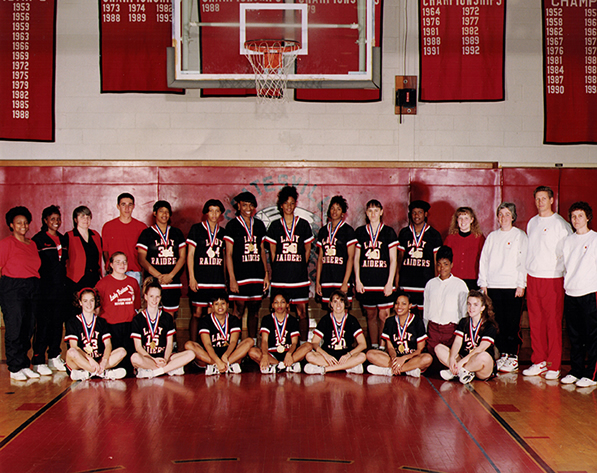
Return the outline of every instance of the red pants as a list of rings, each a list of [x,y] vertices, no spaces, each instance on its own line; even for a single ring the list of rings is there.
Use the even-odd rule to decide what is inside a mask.
[[[438,344],[442,344],[450,348],[455,338],[454,332],[458,324],[451,323],[443,325],[430,321],[428,323],[428,338],[427,343],[428,351],[433,354],[435,348]]]
[[[529,318],[532,355],[531,360],[533,364],[547,361],[548,369],[560,371],[562,351],[562,323],[564,300],[563,278],[536,278],[527,276],[527,305]]]

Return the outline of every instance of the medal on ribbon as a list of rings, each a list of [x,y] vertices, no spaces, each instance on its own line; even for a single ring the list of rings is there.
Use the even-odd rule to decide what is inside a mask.
[[[151,227],[157,232],[160,237],[160,239],[162,243],[166,249],[169,247],[169,238],[170,226],[167,226],[166,231],[165,233],[161,231],[161,230],[157,224]]]
[[[84,331],[84,338],[85,336],[84,345],[84,350],[87,354],[91,356],[93,352],[93,348],[92,339],[95,328],[97,317],[94,313],[93,315],[91,324],[87,324],[85,318],[82,314],[77,316],[82,323]]]
[[[278,353],[283,353],[285,350],[286,328],[287,323],[288,319],[288,315],[286,315],[282,323],[279,323],[277,318],[272,314],[275,323],[276,339],[276,349]]]
[[[331,313],[330,315],[333,321],[333,326],[336,337],[337,344],[332,347],[336,350],[341,350],[344,348],[342,342],[342,337],[348,313],[346,311],[340,323],[338,324],[335,317]]]
[[[407,341],[405,340],[406,336],[406,331],[408,327],[414,318],[414,315],[409,313],[406,321],[403,327],[400,325],[400,321],[398,316],[396,316],[397,327],[399,340],[397,348],[400,354],[404,354],[406,350],[407,345]]]
[[[469,334],[471,342],[474,348],[478,346],[478,333],[481,326],[481,322],[479,319],[479,322],[475,328],[473,325],[473,320],[474,319],[470,318],[469,325]]]
[[[151,320],[148,310],[146,309],[144,312],[149,328],[151,340],[149,347],[154,351],[156,347],[155,338],[158,326],[160,315],[159,309],[154,321]]]
[[[370,242],[370,249],[367,253],[367,258],[369,259],[380,260],[380,251],[377,247],[377,243],[379,235],[384,225],[383,223],[380,223],[378,227],[376,232],[374,233],[372,228],[370,224],[367,224],[366,229],[369,236]]]
[[[216,224],[213,232],[212,232],[208,223],[204,222],[202,222],[208,234],[208,237],[209,247],[206,253],[209,258],[213,258],[217,255],[213,248],[215,243],[216,237],[219,229],[219,225],[217,224]]]
[[[249,239],[248,247],[247,248],[249,253],[254,253],[256,246],[254,243],[254,239],[253,226],[254,221],[253,217],[250,217],[248,226],[245,221],[240,215],[236,217],[244,229]]]
[[[344,225],[345,221],[341,219],[334,229],[332,228],[332,224],[330,221],[327,226],[330,245],[326,250],[325,253],[326,256],[335,256],[336,254],[335,236],[340,228]]]
[[[424,235],[429,226],[425,224],[420,234],[417,236],[414,225],[410,224],[409,228],[413,236],[413,240],[415,245],[415,249],[410,252],[411,257],[419,259],[423,257],[423,251],[421,245]]]
[[[287,249],[287,253],[296,254],[298,251],[297,244],[294,240],[294,235],[296,227],[296,223],[298,222],[299,217],[294,217],[290,230],[288,227],[284,218],[281,218],[282,223],[283,227],[288,243]]]
[[[221,346],[228,346],[228,314],[226,314],[224,323],[220,324],[219,320],[217,318],[214,314],[211,314],[212,321],[215,326],[222,337],[223,341]]]

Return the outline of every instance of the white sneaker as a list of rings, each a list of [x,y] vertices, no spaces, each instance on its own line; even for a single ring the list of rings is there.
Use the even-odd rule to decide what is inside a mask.
[[[138,368],[137,370],[136,377],[142,379],[150,379],[154,377],[153,370],[149,369]]]
[[[220,373],[216,365],[214,364],[212,365],[208,365],[206,368],[205,375],[208,376],[216,375],[220,374]]]
[[[568,374],[560,380],[561,383],[566,385],[567,384],[575,384],[578,380],[579,382],[579,378],[571,374]]]
[[[305,367],[305,373],[310,374],[318,374],[322,375],[325,374],[325,368],[321,366],[312,364],[311,363],[307,363]]]
[[[357,374],[363,374],[363,372],[364,372],[362,363],[352,368],[346,369],[346,373]]]
[[[450,369],[444,369],[446,370],[441,370],[439,374],[440,374],[441,378],[447,381],[449,381],[455,378],[457,376],[455,375],[454,375]]]
[[[299,362],[295,362],[297,363],[293,363],[290,367],[287,367],[287,372],[294,373],[301,373],[301,366]]]
[[[514,372],[518,370],[518,358],[515,354],[514,356],[509,356],[506,361],[502,366],[503,367],[499,368],[497,369],[502,372],[509,373]]]
[[[420,378],[421,374],[421,370],[418,368],[414,368],[416,369],[410,370],[405,372],[406,375],[409,376],[416,378]]]
[[[81,370],[75,369],[76,370],[71,370],[70,376],[71,380],[76,381],[81,381],[89,379],[91,377],[91,373],[85,370]]]
[[[507,364],[508,359],[508,355],[506,354],[502,354],[500,358],[496,361],[496,367],[498,371],[502,371],[502,367],[503,367],[506,362]]]
[[[170,376],[180,376],[185,374],[184,367],[184,366],[177,369],[169,371],[168,374]]]
[[[270,363],[266,369],[262,369],[260,370],[262,374],[276,374],[276,365],[271,364]]]
[[[21,371],[23,370],[20,370],[16,372],[10,372],[10,377],[12,380],[21,381],[25,381],[28,379],[26,375]]]
[[[582,378],[576,382],[576,386],[580,388],[590,387],[595,386],[597,385],[597,382],[589,378],[584,377]]]
[[[475,373],[467,370],[463,368],[462,367],[459,371],[458,378],[459,376],[459,381],[463,384],[469,384],[475,377]]]
[[[242,370],[239,364],[240,363],[233,363],[228,366],[227,373],[238,374],[242,373]]]
[[[126,370],[123,368],[117,368],[115,369],[110,369],[104,370],[104,371],[100,377],[107,380],[116,380],[124,378],[126,375]]]
[[[48,360],[48,367],[51,369],[58,371],[62,371],[62,372],[66,371],[66,364],[63,359],[59,356]]]
[[[26,377],[32,379],[36,379],[41,377],[40,375],[29,368],[23,368],[21,371]]]
[[[43,376],[50,376],[53,374],[51,369],[45,364],[41,364],[39,365],[35,365],[33,366],[33,370]]]
[[[538,376],[547,371],[546,362],[544,361],[539,363],[531,365],[530,367],[522,371],[523,376]]]
[[[393,374],[391,368],[387,367],[381,367],[371,364],[367,367],[367,372],[371,374],[391,377]]]
[[[560,370],[547,370],[545,374],[545,379],[548,380],[556,380],[559,378],[560,374]]]

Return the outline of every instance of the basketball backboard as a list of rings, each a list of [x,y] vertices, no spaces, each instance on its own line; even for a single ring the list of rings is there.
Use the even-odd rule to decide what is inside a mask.
[[[168,50],[168,82],[170,87],[193,88],[255,88],[255,76],[246,55],[254,53],[245,47],[246,41],[261,39],[295,41],[299,43],[294,69],[288,76],[288,88],[365,88],[378,87],[380,82],[380,50],[378,46],[381,27],[381,0],[293,0],[262,3],[242,2],[235,0],[173,0],[173,47]]]

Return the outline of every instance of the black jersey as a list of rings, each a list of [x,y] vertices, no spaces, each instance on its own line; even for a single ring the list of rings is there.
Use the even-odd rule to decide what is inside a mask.
[[[169,336],[173,336],[176,332],[173,318],[169,313],[159,310],[157,320],[152,322],[146,310],[142,310],[132,320],[131,338],[140,340],[142,346],[149,355],[153,357],[163,357],[167,347],[167,340]]]
[[[218,225],[214,235],[210,235],[209,224],[205,221],[192,226],[187,239],[187,244],[191,245],[195,248],[194,259],[194,273],[199,289],[205,289],[226,288],[224,271],[225,251],[224,241],[225,231]]]
[[[78,347],[94,359],[98,360],[102,358],[105,351],[105,341],[111,338],[108,323],[102,318],[94,315],[91,325],[87,325],[82,314],[69,318],[66,324],[65,329],[65,341],[68,344],[70,340],[76,341]]]
[[[141,248],[147,252],[146,260],[162,274],[167,274],[171,272],[179,261],[180,254],[180,250],[186,247],[186,239],[180,229],[168,226],[166,232],[163,234],[156,224],[143,230],[138,239],[136,248]],[[161,287],[164,289],[179,288],[183,287],[180,280],[182,269],[174,277],[171,283]]]
[[[274,314],[262,317],[260,333],[268,333],[268,352],[278,352],[278,346],[283,346],[283,352],[287,352],[290,348],[293,337],[300,337],[298,319],[287,314],[284,323],[279,324]]]
[[[224,325],[221,326],[215,315],[211,314],[203,317],[200,320],[200,324],[199,335],[208,334],[213,348],[220,348],[227,347],[230,343],[231,335],[237,332],[240,334],[242,330],[241,325],[241,321],[239,318],[226,314]]]
[[[250,227],[240,215],[228,222],[224,239],[233,245],[232,257],[234,270],[234,275],[238,284],[240,285],[256,283],[263,283],[265,275],[265,270],[261,255],[261,245],[266,233],[265,226],[261,220],[252,217]]]
[[[305,245],[312,242],[314,238],[311,227],[307,221],[299,217],[295,217],[293,228],[287,228],[281,219],[276,220],[271,223],[267,232],[266,241],[276,245],[276,254],[272,256],[272,269],[271,286],[275,288],[287,288],[308,287],[310,283],[308,276],[308,261],[305,260]]]
[[[423,292],[427,282],[435,276],[434,255],[442,244],[442,238],[438,231],[426,224],[418,238],[414,237],[414,227],[411,226],[401,229],[398,239],[399,243],[398,250],[404,253],[401,267],[399,271],[399,276],[400,288],[406,290],[416,292]]]
[[[426,329],[422,318],[409,313],[404,327],[400,325],[398,316],[390,317],[386,319],[381,337],[387,342],[391,343],[398,356],[409,354],[417,350],[418,343],[427,339]]]
[[[331,313],[322,317],[313,333],[317,335],[322,339],[321,345],[323,349],[331,355],[334,351],[347,350],[353,348],[356,342],[356,338],[363,333],[362,329],[357,319],[352,315],[346,312],[344,322],[338,323]]]
[[[40,292],[43,297],[50,298],[58,298],[64,295],[66,284],[66,265],[68,258],[68,252],[69,240],[67,236],[57,233],[58,245],[48,233],[44,231],[40,231],[32,237],[37,247],[41,263],[39,270],[40,282]]]
[[[478,331],[475,335],[470,316],[466,316],[460,320],[455,331],[455,336],[462,338],[462,343],[459,354],[462,358],[466,356],[483,341],[488,341],[490,344],[486,351],[494,358],[494,348],[493,346],[498,333],[495,325],[487,322],[485,325],[478,328]]]
[[[383,292],[384,288],[388,281],[390,266],[390,249],[398,246],[398,241],[394,228],[380,224],[377,237],[372,233],[368,225],[361,226],[356,230],[357,246],[360,250],[360,259],[359,263],[360,271],[360,279],[366,291],[379,291]]]
[[[348,248],[358,242],[353,228],[342,220],[334,230],[330,222],[319,230],[317,242],[317,247],[322,249],[323,254],[322,259],[322,265],[320,283],[322,287],[340,287],[345,277],[348,258]]]

